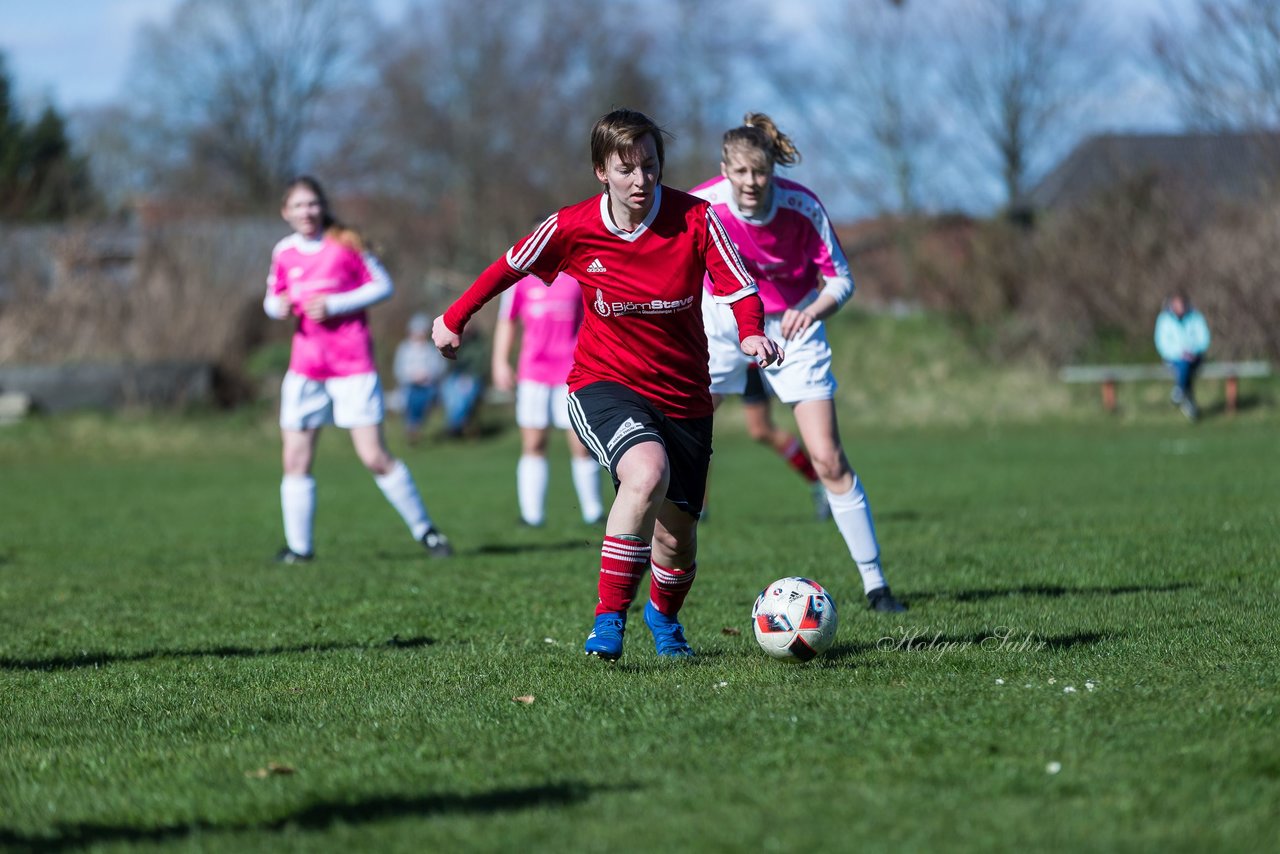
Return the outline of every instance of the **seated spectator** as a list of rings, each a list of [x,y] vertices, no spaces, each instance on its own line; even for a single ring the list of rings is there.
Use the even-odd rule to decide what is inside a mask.
[[[1199,413],[1194,394],[1194,379],[1210,343],[1210,333],[1203,315],[1192,306],[1186,292],[1176,291],[1168,299],[1156,322],[1155,331],[1155,344],[1159,354],[1174,374],[1175,385],[1171,393],[1171,400],[1189,420],[1197,420]]]
[[[464,332],[463,341],[469,344],[452,363],[441,384],[441,397],[445,418],[445,435],[450,438],[463,438],[469,435],[474,435],[475,419],[486,388],[486,381],[490,358],[488,346],[481,334],[472,327]]]
[[[419,313],[412,316],[408,324],[408,337],[399,344],[395,354],[393,370],[399,389],[403,396],[404,420],[407,439],[412,446],[419,440],[425,420],[439,397],[441,381],[448,371],[447,363],[431,341],[431,318],[425,314]]]

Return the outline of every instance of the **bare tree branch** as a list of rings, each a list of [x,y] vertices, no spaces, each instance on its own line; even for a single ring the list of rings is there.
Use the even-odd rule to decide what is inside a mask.
[[[943,140],[941,99],[942,81],[934,56],[936,51],[935,28],[927,10],[860,5],[828,6],[829,17],[822,18],[816,29],[823,35],[820,42],[800,56],[801,66],[787,70],[787,88],[819,143],[821,155],[836,167],[841,181],[874,207],[908,215],[937,201],[938,172],[943,169],[939,156]]]
[[[272,197],[304,159],[308,131],[324,122],[316,108],[344,75],[350,74],[369,19],[361,4],[352,0],[184,0],[167,23],[143,28],[133,64],[131,93],[143,132],[156,139],[157,169],[170,175],[168,182],[251,204]]]
[[[999,172],[1007,207],[1012,211],[1023,209],[1031,175],[1038,169],[1047,150],[1072,124],[1072,110],[1103,83],[1111,70],[1104,46],[1105,39],[1089,0],[965,0],[954,20],[956,50],[951,78],[953,95],[972,119]]]
[[[1183,119],[1192,127],[1208,130],[1273,130],[1280,127],[1280,5],[1273,0],[1199,0],[1193,25],[1185,26],[1170,20],[1151,26],[1150,47],[1155,66],[1177,97]]]

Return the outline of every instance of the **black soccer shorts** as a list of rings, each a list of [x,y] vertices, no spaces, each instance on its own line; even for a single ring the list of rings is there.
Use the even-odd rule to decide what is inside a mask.
[[[627,450],[640,442],[657,441],[665,446],[670,474],[666,499],[697,518],[702,508],[712,447],[712,416],[684,419],[673,418],[662,413],[645,397],[618,383],[601,381],[586,386],[569,394],[570,421],[578,438],[599,463],[609,469],[616,489],[619,484],[615,466]]]
[[[746,404],[767,404],[769,400],[769,393],[765,386],[762,370],[753,362],[747,367],[745,387],[742,396],[742,402]]]

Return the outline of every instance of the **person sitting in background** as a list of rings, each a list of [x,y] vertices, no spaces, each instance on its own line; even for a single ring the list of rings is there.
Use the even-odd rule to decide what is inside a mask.
[[[1175,385],[1171,392],[1171,400],[1192,422],[1198,418],[1199,412],[1194,395],[1194,379],[1210,343],[1210,333],[1203,315],[1192,306],[1186,293],[1180,290],[1171,294],[1157,318],[1154,337],[1157,350],[1175,376]]]
[[[405,432],[411,446],[418,441],[424,423],[439,395],[440,384],[448,369],[447,363],[431,341],[431,319],[427,314],[417,313],[412,316],[407,327],[408,336],[398,346],[394,357],[393,371],[403,396]]]
[[[483,336],[473,328],[467,330],[465,339],[469,344],[450,366],[441,383],[441,398],[445,419],[445,435],[452,439],[461,439],[474,432],[474,421],[485,391],[489,357]]]

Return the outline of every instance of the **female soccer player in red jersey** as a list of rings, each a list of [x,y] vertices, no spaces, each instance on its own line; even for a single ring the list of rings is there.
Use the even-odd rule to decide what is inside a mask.
[[[837,386],[830,370],[831,353],[821,321],[835,312],[853,293],[854,285],[846,259],[823,206],[814,193],[798,183],[774,176],[776,166],[797,163],[800,153],[766,114],[748,113],[744,124],[723,134],[721,177],[702,183],[691,192],[711,203],[756,281],[764,307],[766,333],[786,341],[788,361],[761,372],[778,399],[792,405],[801,436],[825,490],[833,518],[859,570],[870,609],[897,613],[906,609],[892,594],[881,569],[880,551],[866,494],[841,445],[833,399]],[[735,346],[733,321],[714,303],[704,303],[703,310],[710,351],[711,392],[718,397],[743,393],[748,365]]]
[[[283,473],[281,496],[286,542],[276,559],[293,565],[311,560],[316,490],[311,470],[320,428],[329,423],[349,430],[357,455],[375,477],[376,484],[429,554],[439,557],[451,554],[450,543],[433,526],[408,467],[389,453],[382,434],[384,406],[365,310],[393,293],[389,277],[355,232],[339,224],[331,214],[325,194],[316,179],[302,175],[286,187],[281,214],[295,232],[274,247],[263,310],[274,319],[296,318],[289,367],[282,384],[280,421],[283,443]]]
[[[486,302],[529,273],[551,283],[563,271],[579,281],[587,307],[568,380],[571,422],[581,441],[612,475],[618,492],[608,517],[601,555],[595,623],[584,645],[585,653],[614,661],[621,655],[627,612],[647,568],[652,574],[644,616],[660,656],[692,655],[677,616],[696,574],[696,528],[711,450],[712,405],[706,339],[700,315],[704,275],[712,279],[712,299],[727,306],[737,326],[740,352],[764,365],[782,362],[783,352],[763,334],[761,301],[721,223],[706,202],[660,183],[664,158],[663,131],[646,115],[622,108],[599,118],[591,132],[592,164],[604,193],[559,210],[484,271],[468,291],[435,321],[433,339],[446,357],[455,355],[465,323]]]

